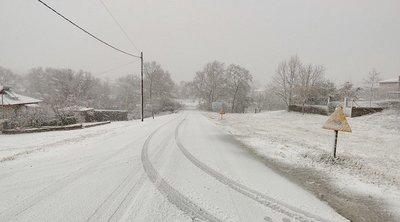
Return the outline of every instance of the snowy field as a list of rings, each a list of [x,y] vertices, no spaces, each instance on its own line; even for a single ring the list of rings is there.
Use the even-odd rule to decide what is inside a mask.
[[[216,113],[205,113],[207,117],[214,120],[217,125],[233,135],[258,155],[270,160],[289,165],[295,168],[309,168],[318,171],[330,183],[336,186],[338,192],[355,193],[377,200],[383,200],[385,210],[391,216],[400,221],[400,112],[388,110],[381,113],[355,118],[347,118],[352,129],[352,133],[339,132],[337,153],[338,159],[332,159],[334,131],[325,130],[321,128],[328,117],[318,115],[294,113],[289,113],[285,111],[274,111],[255,114],[227,114],[221,121]]]

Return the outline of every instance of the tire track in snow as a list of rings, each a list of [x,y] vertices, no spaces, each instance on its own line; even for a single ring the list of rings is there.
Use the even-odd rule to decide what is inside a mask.
[[[261,204],[271,209],[276,212],[280,213],[297,221],[307,222],[310,221],[329,221],[316,215],[313,215],[305,211],[292,206],[286,204],[267,196],[264,194],[252,189],[233,180],[229,178],[209,167],[205,164],[193,156],[182,144],[179,139],[179,129],[185,120],[184,118],[178,125],[175,130],[175,140],[177,145],[186,158],[192,162],[196,166],[200,169],[208,174],[213,177],[220,182],[226,185],[236,191]]]
[[[140,190],[144,183],[147,177],[141,166],[141,162],[139,165],[132,168],[130,172],[122,181],[102,202],[99,206],[87,220],[87,222],[103,221],[103,220],[107,219],[107,221],[119,221],[119,219],[130,203],[132,199],[134,199],[138,190]],[[158,149],[154,155],[153,159],[159,159],[163,153],[164,149]],[[140,179],[135,180],[138,176]]]
[[[147,176],[141,167],[142,163],[136,167],[131,169],[131,171],[113,191],[107,196],[90,216],[87,220],[87,222],[104,221],[119,221],[123,218],[124,214],[132,201],[136,196],[137,192],[141,189],[143,185],[146,180]],[[165,150],[160,148],[153,156],[154,159],[158,160],[161,156]],[[170,120],[158,126],[156,130],[174,121],[184,114],[182,114]],[[135,180],[139,174],[139,179]]]
[[[26,198],[20,202],[1,212],[0,213],[0,221],[9,221],[14,218],[28,210],[38,203],[47,198],[51,195],[62,189],[68,185],[72,183],[81,177],[89,173],[97,167],[103,163],[115,157],[124,152],[131,147],[133,143],[124,147],[109,155],[105,155],[104,157],[92,162],[88,165],[82,167],[74,171],[66,176],[47,186],[42,189],[36,193]],[[144,136],[139,139],[146,138]]]
[[[149,159],[148,152],[149,145],[152,138],[162,126],[156,130],[148,137],[143,146],[142,153],[141,157],[144,170],[151,181],[162,194],[173,204],[179,209],[187,213],[195,218],[206,221],[216,222],[221,220],[194,203],[188,198],[175,189],[164,180],[159,174],[152,164]]]

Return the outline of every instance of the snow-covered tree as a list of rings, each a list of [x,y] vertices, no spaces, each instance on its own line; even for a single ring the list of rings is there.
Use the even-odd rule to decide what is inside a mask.
[[[1,66],[0,67],[0,86],[10,86],[14,87],[15,86],[19,76],[15,74],[12,70],[5,68]]]
[[[169,109],[165,106],[169,106],[174,103],[170,100],[174,97],[173,92],[175,88],[175,84],[171,78],[169,72],[162,69],[161,65],[154,61],[144,64],[145,76],[145,82],[146,96],[148,99],[151,111],[153,118],[155,113]]]
[[[220,99],[222,99],[225,92],[226,80],[224,75],[225,71],[225,67],[223,63],[216,61],[209,63],[204,66],[203,70],[197,72],[194,79],[192,83],[193,89],[196,95],[201,101],[205,109],[210,110],[212,109],[212,103]]]
[[[275,94],[279,96],[283,100],[287,106],[289,111],[289,106],[292,104],[296,82],[298,79],[302,65],[298,56],[296,55],[290,58],[288,62],[284,61],[279,64],[274,77],[273,76],[272,88]]]
[[[369,94],[369,103],[370,107],[372,104],[372,100],[376,95],[377,94],[373,92],[377,91],[375,89],[381,79],[380,77],[380,73],[375,70],[377,69],[373,68],[369,73],[366,79],[364,79],[364,84],[367,86]]]
[[[310,64],[306,66],[301,66],[298,78],[298,80],[296,83],[296,90],[299,98],[301,98],[302,110],[304,114],[304,107],[306,103],[310,98],[315,97],[319,97],[320,90],[323,86],[324,82],[324,73],[325,69],[323,66],[319,65],[312,65]]]
[[[252,77],[249,71],[244,68],[236,64],[232,64],[227,67],[226,72],[226,82],[227,96],[230,97],[229,99],[231,106],[231,112],[243,112],[248,105],[249,101],[249,96],[251,88]]]
[[[136,108],[136,106],[140,104],[140,79],[138,76],[134,75],[127,75],[121,77],[117,79],[115,87],[115,91],[116,95],[114,99],[116,107],[120,109],[124,109],[129,111],[130,112]]]

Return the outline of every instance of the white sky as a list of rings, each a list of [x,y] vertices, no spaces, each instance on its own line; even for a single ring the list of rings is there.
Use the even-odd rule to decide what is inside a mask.
[[[176,81],[192,79],[196,71],[200,70],[207,62],[218,60],[227,64],[236,63],[250,70],[257,83],[264,85],[271,79],[279,62],[297,53],[304,63],[324,64],[327,70],[327,77],[339,83],[348,80],[358,83],[374,67],[382,74],[382,78],[393,78],[400,75],[400,0],[394,0],[239,0],[199,0],[195,1],[183,0],[166,1],[122,0],[117,1],[103,0],[140,50],[144,51],[145,61],[156,60],[168,71]],[[97,76],[110,79],[127,74],[139,74],[139,61],[110,72],[106,71],[130,62],[131,58],[110,49],[97,42],[41,5],[37,0],[0,0],[0,65],[25,74],[30,68],[39,66],[46,67],[81,69],[90,71]],[[102,39],[122,49],[135,53],[139,53],[129,42],[98,0],[43,0],[48,4]]]

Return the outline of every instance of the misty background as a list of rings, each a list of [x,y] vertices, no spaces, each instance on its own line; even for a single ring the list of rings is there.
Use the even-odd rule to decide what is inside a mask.
[[[364,0],[344,1],[324,1],[314,0],[292,1],[209,1],[117,1],[103,0],[105,4],[124,28],[139,50],[144,52],[145,61],[158,61],[176,82],[192,80],[196,72],[208,62],[215,60],[229,64],[240,64],[247,68],[254,77],[254,81],[262,86],[272,79],[279,62],[295,54],[299,56],[303,62],[324,65],[326,69],[325,76],[338,84],[345,81],[360,82],[373,67],[380,72],[382,79],[397,77],[400,73],[400,18],[398,14],[400,10],[400,1],[377,1]],[[140,62],[102,45],[63,20],[34,0],[0,0],[0,50],[0,64],[20,74],[28,73],[29,69],[40,66],[90,71],[94,76],[113,80],[126,74],[140,74]],[[99,37],[122,49],[136,54],[140,53],[127,39],[98,0],[80,1],[76,0],[64,1],[47,0],[46,2],[69,18]]]

